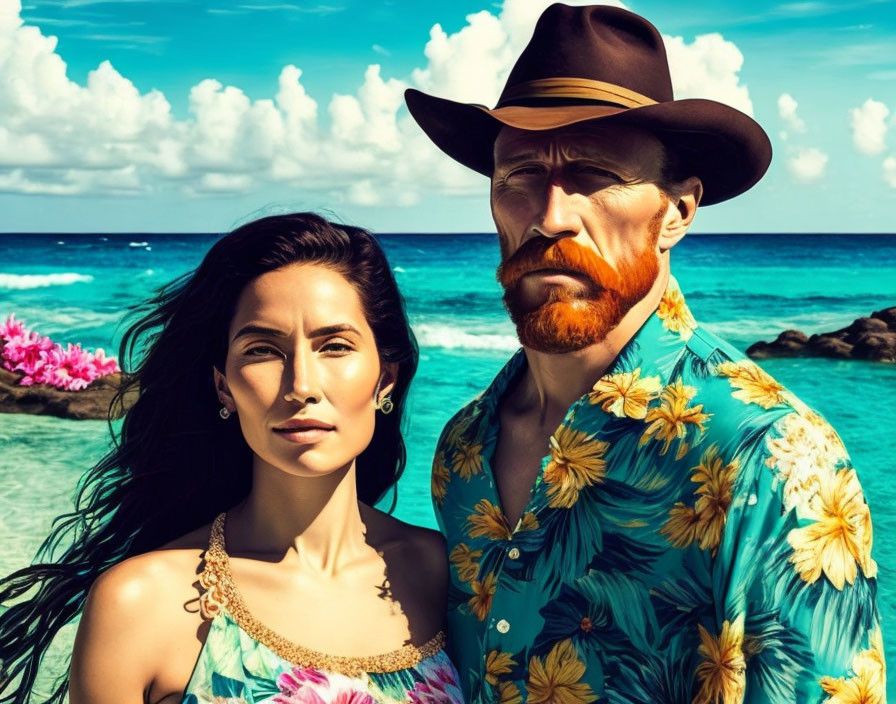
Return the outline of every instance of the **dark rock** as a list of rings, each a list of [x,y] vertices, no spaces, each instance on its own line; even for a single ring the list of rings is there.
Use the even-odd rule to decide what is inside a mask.
[[[815,334],[809,337],[799,331],[789,330],[781,333],[773,343],[761,341],[753,344],[746,350],[749,357],[760,358],[805,356],[810,357],[826,357],[842,359],[858,359],[883,362],[896,363],[896,307],[890,307],[873,313],[871,317],[863,317],[855,320],[847,327],[828,333]]]
[[[891,331],[896,331],[896,307],[891,307],[872,313],[871,318],[872,318],[884,321],[888,326]]]
[[[122,374],[113,374],[96,380],[84,389],[76,391],[68,391],[45,385],[20,386],[19,381],[23,375],[0,368],[0,413],[18,413],[48,415],[71,419],[105,419],[109,417],[110,404],[122,381]],[[137,393],[136,389],[129,392],[124,399],[124,408],[116,407],[111,415],[116,418],[121,416],[136,400]]]
[[[867,318],[863,317],[856,320],[847,327],[832,333],[826,333],[825,336],[835,337],[842,340],[853,341],[865,333],[888,332],[888,324],[883,320],[871,317]]]
[[[758,358],[800,356],[808,339],[804,333],[796,330],[788,330],[781,333],[775,341],[771,343],[767,343],[763,341],[756,343],[747,349],[747,354],[752,357]]]
[[[866,333],[861,335],[853,347],[852,353],[855,358],[873,361],[892,362],[896,362],[896,332],[888,332],[881,333]]]
[[[814,335],[810,338],[807,348],[807,352],[812,352],[807,356],[816,356],[847,359],[851,358],[851,354],[853,346],[847,342],[836,337],[825,335]]]

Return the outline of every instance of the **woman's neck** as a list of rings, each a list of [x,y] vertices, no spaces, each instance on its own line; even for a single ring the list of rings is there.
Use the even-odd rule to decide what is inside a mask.
[[[372,548],[365,541],[366,528],[360,513],[355,480],[355,463],[322,477],[303,477],[291,475],[256,458],[253,474],[253,487],[245,501],[228,513],[226,533],[228,552],[274,559],[296,559],[306,568],[333,576]]]

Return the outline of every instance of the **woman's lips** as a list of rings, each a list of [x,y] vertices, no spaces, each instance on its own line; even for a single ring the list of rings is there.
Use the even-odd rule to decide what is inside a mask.
[[[273,428],[273,432],[289,442],[297,444],[313,444],[318,442],[325,438],[329,433],[334,431],[335,427],[329,424],[313,419],[301,419],[297,420],[292,420]]]

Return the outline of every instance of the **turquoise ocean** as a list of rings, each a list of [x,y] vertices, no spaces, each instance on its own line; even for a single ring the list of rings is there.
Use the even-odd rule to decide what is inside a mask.
[[[744,351],[756,339],[770,340],[786,328],[812,333],[837,329],[874,310],[896,305],[896,235],[718,235],[686,237],[673,251],[673,271],[698,322]],[[380,235],[399,282],[420,347],[420,365],[409,402],[409,463],[399,488],[396,516],[413,523],[436,526],[429,497],[429,472],[433,449],[441,429],[452,413],[487,385],[518,345],[503,308],[494,274],[498,253],[495,235]],[[53,340],[116,351],[124,309],[149,296],[157,287],[196,266],[217,235],[0,234],[0,318],[12,313]],[[831,421],[849,449],[871,507],[875,532],[873,555],[879,564],[879,598],[888,664],[896,665],[896,384],[896,365],[821,359],[765,360],[761,366]],[[109,438],[106,423],[9,414],[0,418],[0,575],[29,564],[55,516],[70,508],[79,476],[108,450]],[[44,680],[60,672],[73,629],[65,629],[47,660]],[[896,702],[896,669],[891,668],[889,695]]]

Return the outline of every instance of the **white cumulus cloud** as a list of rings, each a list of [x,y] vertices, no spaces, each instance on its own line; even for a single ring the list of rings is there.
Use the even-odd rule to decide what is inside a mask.
[[[787,163],[787,167],[790,172],[797,181],[808,182],[816,181],[824,175],[825,169],[829,158],[827,154],[814,147],[796,149],[788,159]]]
[[[0,191],[68,195],[91,193],[132,194],[174,188],[189,196],[244,193],[276,182],[317,194],[335,206],[342,201],[370,206],[415,203],[426,189],[459,195],[484,192],[484,180],[446,157],[428,139],[404,109],[403,92],[409,85],[451,99],[494,105],[515,60],[531,36],[535,21],[551,0],[504,0],[500,8],[471,13],[458,31],[448,34],[439,23],[423,38],[421,64],[404,78],[385,76],[377,63],[367,67],[354,93],[312,96],[304,88],[301,68],[290,65],[282,67],[275,96],[252,100],[242,88],[208,77],[190,88],[187,115],[175,116],[167,97],[156,89],[143,93],[108,61],[101,62],[83,84],[70,79],[55,37],[44,35],[38,27],[22,24],[20,0],[0,0]],[[682,37],[665,37],[676,97],[711,97],[753,114],[749,91],[739,80],[743,57],[736,45],[715,33],[686,42]]]
[[[783,121],[785,125],[785,129],[780,133],[781,138],[785,140],[789,137],[790,133],[800,133],[805,132],[806,128],[805,122],[797,115],[798,102],[788,93],[785,93],[779,96],[777,103],[779,116]]]
[[[861,152],[870,156],[880,155],[885,149],[885,139],[888,128],[887,119],[891,111],[884,103],[868,98],[861,106],[850,110],[850,125],[852,130],[853,142],[856,148]]]
[[[708,98],[730,105],[749,115],[753,116],[753,107],[747,86],[740,83],[739,72],[743,65],[744,57],[736,45],[716,32],[698,36],[691,44],[687,44],[682,37],[664,37],[675,95],[676,99],[691,98]]]
[[[882,167],[884,180],[892,188],[896,189],[896,157],[890,156],[883,161]]]

